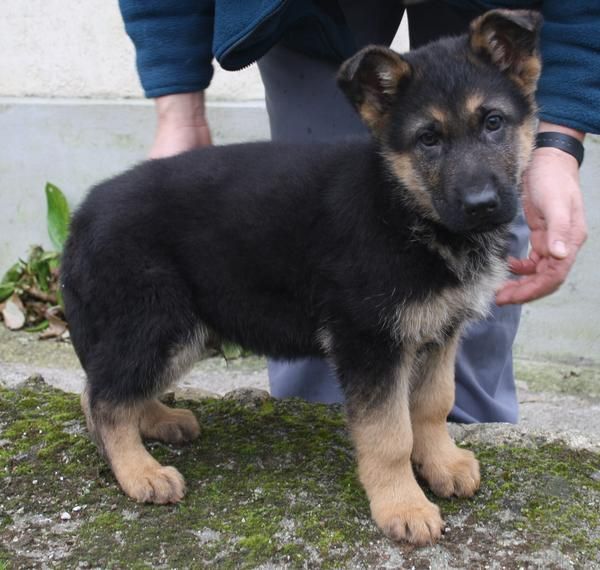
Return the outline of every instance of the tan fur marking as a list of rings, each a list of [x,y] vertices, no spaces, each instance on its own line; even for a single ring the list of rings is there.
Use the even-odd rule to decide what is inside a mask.
[[[523,173],[529,164],[534,146],[536,130],[533,119],[524,123],[518,130],[518,142],[519,146],[518,159],[518,177],[520,180]]]
[[[487,315],[495,291],[507,277],[506,265],[498,259],[496,263],[492,264],[487,273],[483,273],[478,279],[459,287],[449,287],[421,301],[409,302],[400,305],[393,315],[385,315],[383,319],[400,342],[419,345],[430,342],[440,342],[444,340],[439,335],[457,317],[481,318]],[[458,264],[458,260],[451,259],[452,253],[437,249],[439,253],[446,258],[451,267]],[[456,272],[460,277],[460,268],[456,268]]]
[[[461,497],[468,497],[473,495],[479,487],[480,481],[479,465],[472,452],[458,448],[448,434],[446,419],[453,405],[455,392],[454,377],[455,356],[458,343],[458,334],[447,345],[436,350],[421,366],[421,370],[415,371],[418,376],[414,380],[414,387],[410,398],[411,419],[414,438],[412,457],[416,469],[438,496],[447,497],[454,495]]]
[[[470,24],[471,33],[470,38],[470,45],[472,50],[476,53],[483,51],[487,52],[489,48],[489,44],[490,36],[482,32],[481,28],[484,20],[483,16],[481,16],[476,19]]]
[[[179,502],[185,494],[185,483],[183,477],[175,468],[162,466],[148,452],[142,443],[139,425],[142,413],[142,406],[128,406],[110,407],[100,404],[94,411],[94,421],[97,439],[112,468],[114,475],[125,493],[139,502],[150,502],[162,504]]]
[[[386,100],[395,94],[399,83],[402,78],[410,75],[411,71],[410,65],[394,52],[384,48],[368,47],[363,50],[363,59],[360,63],[359,69],[363,66],[370,66],[376,74],[379,83],[364,89],[363,94],[364,98],[360,104],[356,104],[363,121],[377,137],[379,132],[387,120],[389,107]],[[340,74],[344,76],[347,66],[343,64]],[[359,53],[356,57],[362,57]]]
[[[428,108],[428,112],[431,117],[435,120],[441,124],[442,128],[448,123],[449,117],[448,113],[443,108],[433,106]]]
[[[524,94],[528,96],[532,99],[537,87],[537,83],[541,73],[541,62],[538,56],[531,56],[526,58],[521,59],[517,68],[517,72],[510,75],[513,79],[521,88]]]
[[[375,521],[385,534],[395,540],[405,540],[419,545],[430,544],[440,538],[443,524],[438,507],[428,501],[415,479],[410,462],[412,446],[412,433],[408,405],[408,377],[410,373],[410,365],[406,365],[399,372],[395,393],[376,409],[358,414],[350,419],[350,429],[356,448],[359,476],[370,500],[371,512]]]
[[[200,432],[200,428],[194,415],[190,410],[182,409],[172,409],[157,400],[150,400],[143,404],[140,420],[140,429],[142,436],[146,439],[151,439],[173,444],[179,444],[188,442],[198,437]]]
[[[378,70],[378,74],[381,84],[382,90],[384,93],[392,95],[396,92],[399,81],[404,77],[410,75],[411,71],[410,65],[396,54],[394,52],[393,60],[388,61],[387,64],[383,63]]]
[[[412,200],[430,219],[439,220],[438,216],[433,205],[430,194],[427,190],[423,181],[414,167],[411,158],[410,154],[396,153],[389,152],[384,155],[389,163],[394,173],[399,180],[406,188],[409,193]]]
[[[359,111],[363,121],[372,131],[376,132],[380,127],[383,116],[379,109],[371,103],[367,101],[360,106]]]
[[[465,108],[468,115],[472,115],[476,114],[483,103],[484,99],[483,95],[479,93],[475,93],[468,96],[465,102]]]

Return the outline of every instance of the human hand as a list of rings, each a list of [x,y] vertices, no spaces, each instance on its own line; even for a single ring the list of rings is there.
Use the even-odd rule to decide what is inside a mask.
[[[169,95],[156,98],[155,103],[158,122],[154,141],[149,154],[149,158],[161,158],[181,153],[191,149],[210,145],[212,141],[208,123],[205,116],[204,97],[204,92],[194,92]]]
[[[559,149],[545,147],[534,150],[532,161],[524,176],[523,187],[523,207],[530,230],[531,251],[527,259],[509,258],[509,269],[521,278],[507,281],[497,293],[495,302],[500,305],[528,302],[550,294],[557,290],[565,280],[575,260],[577,254],[587,237],[587,232],[582,195],[580,190],[578,164],[575,158]],[[582,139],[584,134],[578,133]]]

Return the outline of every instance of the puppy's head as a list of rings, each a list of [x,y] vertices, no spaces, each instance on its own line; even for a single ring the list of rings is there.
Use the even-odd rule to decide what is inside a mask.
[[[541,67],[537,46],[541,18],[537,12],[493,10],[472,21],[468,35],[438,41],[404,55],[400,55],[385,47],[372,46],[365,48],[343,64],[338,75],[338,83],[380,144],[383,153],[401,187],[400,193],[425,215],[455,232],[487,231],[511,221],[516,214],[521,176],[530,158],[535,130],[535,90]]]

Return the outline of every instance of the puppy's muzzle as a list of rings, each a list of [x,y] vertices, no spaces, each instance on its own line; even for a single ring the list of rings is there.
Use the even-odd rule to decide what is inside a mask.
[[[460,198],[464,229],[471,231],[486,231],[492,228],[512,221],[516,214],[517,206],[516,193],[511,189],[500,192],[493,184],[487,184],[482,187],[464,188],[460,194]]]
[[[493,187],[489,185],[480,191],[467,192],[463,199],[463,209],[468,220],[475,222],[482,220],[494,215],[500,204],[499,196]]]

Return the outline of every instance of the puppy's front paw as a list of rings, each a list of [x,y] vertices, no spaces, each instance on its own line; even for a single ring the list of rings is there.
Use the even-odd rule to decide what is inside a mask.
[[[170,466],[163,466],[157,463],[154,465],[146,465],[130,472],[129,476],[118,476],[119,483],[126,494],[138,502],[147,502],[160,504],[175,503],[180,501],[185,494],[185,480],[178,470]]]
[[[452,496],[463,497],[472,497],[480,485],[480,476],[479,463],[472,452],[454,446],[451,450],[438,456],[434,456],[415,465],[417,471],[428,483],[432,491],[440,497],[448,497]]]
[[[418,546],[432,545],[441,537],[444,524],[438,507],[423,497],[422,501],[407,504],[397,503],[391,503],[377,506],[371,505],[373,519],[387,536],[396,541],[407,541]]]

